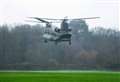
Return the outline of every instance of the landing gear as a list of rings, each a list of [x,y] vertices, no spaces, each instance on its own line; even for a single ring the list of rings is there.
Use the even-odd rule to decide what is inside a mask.
[[[45,38],[44,42],[47,43],[48,42]]]
[[[71,45],[71,40],[69,40],[69,45]]]
[[[59,42],[55,41],[55,45],[59,44],[57,43]]]

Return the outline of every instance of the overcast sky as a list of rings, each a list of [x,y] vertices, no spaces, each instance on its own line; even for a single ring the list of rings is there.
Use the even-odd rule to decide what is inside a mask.
[[[108,27],[114,27],[116,30],[119,26],[119,8],[118,1],[120,0],[0,0],[0,24],[6,23],[8,24],[23,23],[27,18],[25,17],[30,17],[32,16],[37,17],[60,18],[65,18],[63,17],[68,16],[68,18],[73,18],[90,17],[97,17],[95,16],[102,17],[99,19],[87,20],[87,24],[91,27],[99,26]]]

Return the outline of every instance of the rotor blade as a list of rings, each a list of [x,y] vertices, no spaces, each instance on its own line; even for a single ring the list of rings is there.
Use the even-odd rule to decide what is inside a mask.
[[[86,19],[96,19],[101,17],[89,17],[87,18],[79,18],[73,19],[71,20],[75,20]],[[68,20],[69,20],[69,19],[68,18]]]
[[[46,21],[41,18],[35,17],[28,17],[34,19],[35,19],[42,22],[47,23],[51,23],[47,21]]]
[[[96,19],[101,17],[89,17],[87,18],[75,18],[71,19],[73,18],[69,19],[68,17],[68,20],[73,20],[86,19]],[[64,18],[62,19],[58,19],[46,18],[42,18],[40,19],[52,20],[64,20]]]
[[[57,19],[47,18],[43,18],[33,17],[28,17],[31,18],[36,19],[42,22],[47,23],[51,23],[47,21],[46,20],[60,20],[60,21],[65,19],[66,18],[61,19]],[[77,20],[84,19],[82,20],[89,19],[96,19],[101,17],[88,17],[86,18],[69,18],[71,19],[67,18],[67,20]],[[46,19],[44,20],[42,19]]]
[[[31,20],[26,20],[25,21],[30,22],[41,23],[45,23],[43,22]],[[62,23],[60,22],[48,22],[51,23]]]
[[[64,19],[60,19],[48,18],[42,18],[40,19],[52,20],[62,20]]]
[[[26,20],[24,21],[31,22],[39,23],[43,23],[45,22],[36,21],[30,20]]]

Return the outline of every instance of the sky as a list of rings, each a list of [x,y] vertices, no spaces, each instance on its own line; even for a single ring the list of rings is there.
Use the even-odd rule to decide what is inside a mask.
[[[0,24],[14,24],[29,23],[24,20],[28,20],[27,16],[28,17],[33,17],[50,18],[65,18],[63,17],[68,16],[68,18],[76,18],[93,17],[100,17],[100,19],[96,19],[86,20],[87,24],[92,28],[94,27],[101,26],[107,28],[109,28],[120,29],[119,26],[119,6],[119,0],[0,0]]]

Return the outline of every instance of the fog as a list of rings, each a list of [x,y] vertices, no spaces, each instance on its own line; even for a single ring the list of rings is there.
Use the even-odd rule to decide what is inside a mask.
[[[1,13],[0,14],[0,23],[3,24],[14,24],[29,23],[24,21],[28,18],[25,17],[34,16],[40,17],[57,18],[65,18],[63,17],[68,16],[68,18],[79,18],[88,17],[92,17],[96,16],[101,17],[100,19],[88,20],[87,21],[87,22],[89,26],[90,27],[103,26],[101,27],[110,28],[119,29],[119,5],[118,0],[0,0],[0,12],[3,12]]]

